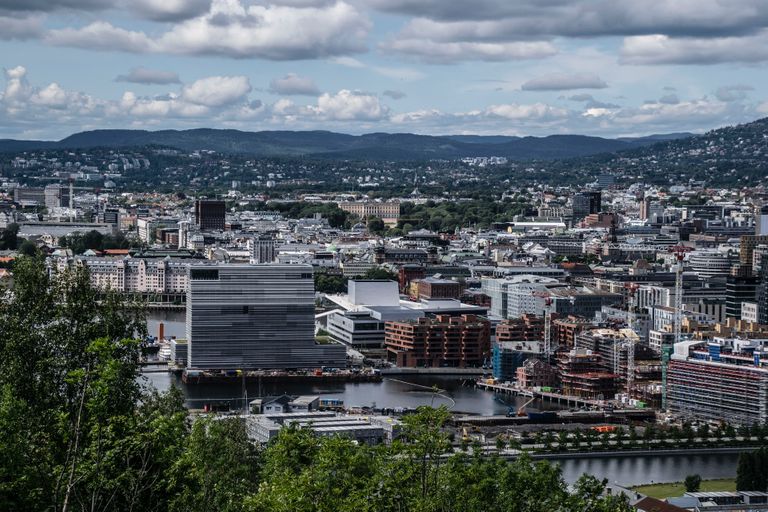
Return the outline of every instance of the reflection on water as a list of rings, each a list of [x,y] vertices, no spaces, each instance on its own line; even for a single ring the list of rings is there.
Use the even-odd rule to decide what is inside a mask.
[[[408,376],[400,377],[396,380],[385,378],[381,383],[349,383],[327,382],[317,384],[309,383],[266,383],[260,386],[258,382],[248,382],[246,388],[247,396],[253,398],[260,396],[277,395],[285,393],[293,395],[306,394],[315,394],[343,400],[347,407],[364,406],[383,408],[413,408],[423,405],[439,406],[444,404],[457,412],[485,415],[506,414],[511,406],[520,406],[524,400],[519,401],[513,397],[506,397],[508,402],[490,393],[462,385],[461,380],[451,376]],[[200,407],[207,401],[232,399],[240,401],[238,405],[242,405],[242,399],[245,395],[242,384],[238,382],[225,384],[183,385],[177,376],[164,373],[145,374],[148,383],[160,390],[168,389],[171,384],[176,384],[181,388],[191,407]],[[441,390],[437,395],[418,386],[430,386],[435,385]]]
[[[574,482],[584,473],[590,474],[602,479],[608,479],[609,484],[623,487],[655,482],[672,482],[684,480],[687,475],[698,473],[705,479],[728,478],[735,478],[738,454],[714,454],[708,455],[666,455],[631,457],[619,457],[584,459],[568,459],[557,461],[563,472],[564,479],[568,482]]]

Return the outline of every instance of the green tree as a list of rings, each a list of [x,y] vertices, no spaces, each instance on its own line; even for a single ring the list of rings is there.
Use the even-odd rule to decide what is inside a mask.
[[[244,422],[237,419],[212,419],[204,418],[196,421],[179,457],[172,468],[169,489],[173,494],[170,504],[170,511],[206,511],[215,510],[224,512],[243,510],[245,497],[255,494],[258,488],[258,455],[255,448],[248,440]]]
[[[369,232],[376,235],[382,235],[386,229],[386,225],[381,218],[373,216],[369,216],[366,220],[366,224]]]
[[[398,277],[396,273],[390,271],[382,267],[373,267],[367,271],[363,276],[363,279],[382,280],[390,280],[397,281]]]
[[[687,492],[698,492],[701,486],[702,480],[701,476],[698,474],[690,474],[692,475],[687,475],[684,481],[684,485]]]
[[[18,247],[19,253],[23,255],[33,257],[38,254],[39,250],[35,244],[32,241],[24,239]]]
[[[17,249],[18,245],[18,233],[20,228],[18,224],[14,223],[10,223],[0,233],[0,250],[13,250]]]

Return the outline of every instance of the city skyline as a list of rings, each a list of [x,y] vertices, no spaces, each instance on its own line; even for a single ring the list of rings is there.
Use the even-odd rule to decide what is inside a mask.
[[[0,138],[55,139],[86,129],[107,128],[154,129],[208,127],[249,130],[322,129],[356,134],[376,131],[451,134],[462,133],[528,135],[579,133],[612,137],[683,131],[699,132],[768,115],[768,103],[759,88],[768,56],[768,6],[755,0],[682,2],[670,0],[655,2],[652,8],[628,1],[452,2],[401,0],[278,0],[257,3],[240,0],[176,0],[172,1],[64,0],[26,3],[0,0],[0,61],[5,77],[0,89]]]

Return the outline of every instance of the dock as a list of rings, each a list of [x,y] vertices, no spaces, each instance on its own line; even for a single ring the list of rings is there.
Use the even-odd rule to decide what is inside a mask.
[[[555,403],[567,407],[588,407],[601,408],[606,405],[605,401],[599,400],[594,400],[582,397],[572,396],[551,392],[538,391],[530,389],[482,382],[476,382],[475,386],[481,389],[492,391],[495,393],[512,395],[513,396],[521,396],[539,399]]]

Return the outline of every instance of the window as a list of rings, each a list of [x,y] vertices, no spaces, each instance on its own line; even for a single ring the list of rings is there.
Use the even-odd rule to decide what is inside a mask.
[[[219,273],[217,269],[190,269],[190,278],[193,280],[219,280]]]

